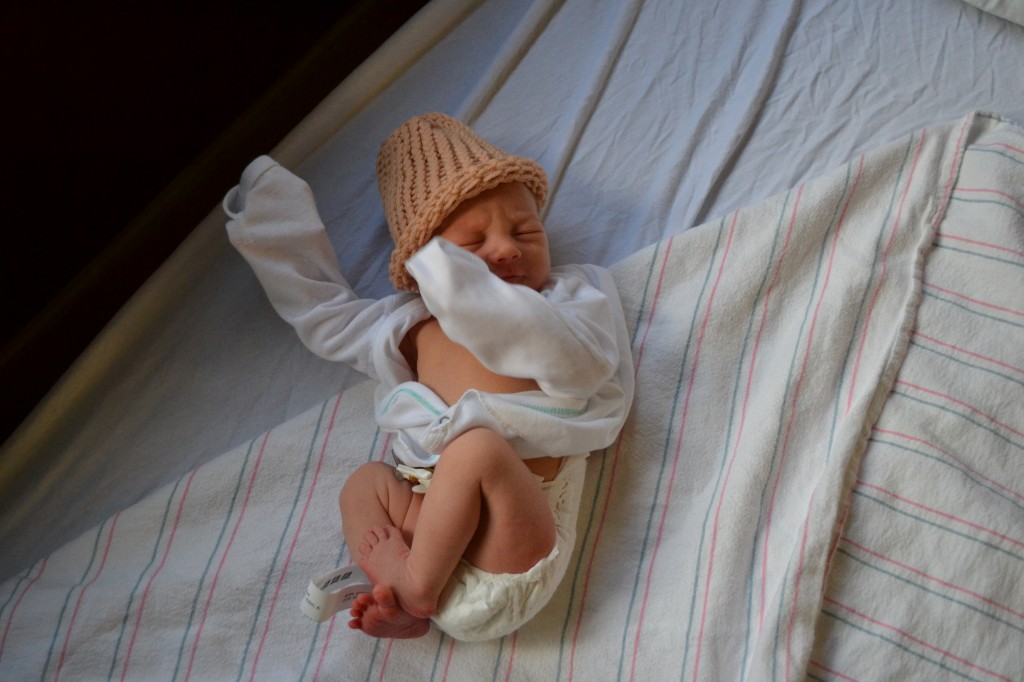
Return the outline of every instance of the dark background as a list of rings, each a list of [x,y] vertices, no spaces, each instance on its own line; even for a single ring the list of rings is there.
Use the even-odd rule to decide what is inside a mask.
[[[403,0],[295,0],[251,3],[215,1],[204,3],[178,2],[8,3],[0,12],[0,90],[5,126],[1,206],[5,241],[0,249],[0,291],[6,304],[0,322],[0,443],[9,435],[121,305],[215,205],[249,160],[270,150],[323,97],[426,2]]]

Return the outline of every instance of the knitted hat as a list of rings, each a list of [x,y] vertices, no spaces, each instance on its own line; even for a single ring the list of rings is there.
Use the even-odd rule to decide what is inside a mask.
[[[404,267],[405,261],[427,242],[445,218],[462,202],[504,183],[517,181],[523,183],[535,197],[540,211],[546,200],[548,187],[546,173],[539,164],[527,158],[511,155],[476,135],[469,127],[445,114],[429,113],[408,120],[392,133],[381,146],[377,159],[377,179],[386,217],[395,246],[389,268],[392,282],[398,290],[418,291],[416,283]]]

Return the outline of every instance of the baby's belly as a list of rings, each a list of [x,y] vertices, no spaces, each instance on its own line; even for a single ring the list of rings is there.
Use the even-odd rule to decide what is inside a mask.
[[[495,373],[485,367],[464,347],[451,341],[443,332],[435,319],[425,322],[416,337],[417,362],[416,367],[419,382],[427,386],[449,405],[454,404],[467,390],[474,389],[491,393],[514,393],[538,389],[537,383],[531,379],[511,377]]]

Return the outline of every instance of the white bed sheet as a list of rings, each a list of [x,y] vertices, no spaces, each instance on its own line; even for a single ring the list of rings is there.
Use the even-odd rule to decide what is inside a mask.
[[[684,3],[656,0],[621,2],[494,0],[479,3],[435,0],[345,83],[272,153],[311,182],[344,269],[360,292],[373,297],[387,292],[387,240],[372,170],[377,145],[392,128],[412,114],[435,109],[458,115],[504,147],[539,159],[551,174],[554,193],[547,216],[555,261],[589,261],[608,265],[664,237],[792,187],[870,149],[927,125],[982,108],[1024,121],[1024,29],[955,0],[887,0]],[[216,210],[124,309],[0,452],[0,481],[19,476],[20,493],[8,500],[0,528],[0,578],[5,578],[161,485],[324,400],[363,377],[312,357],[271,310],[251,273],[226,242],[220,210]]]

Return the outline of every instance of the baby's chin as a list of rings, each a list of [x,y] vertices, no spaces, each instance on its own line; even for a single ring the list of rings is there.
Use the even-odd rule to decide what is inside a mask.
[[[525,274],[517,274],[513,275],[498,275],[500,279],[509,284],[513,284],[525,286],[536,291],[540,291],[547,280],[547,277],[542,278]]]

